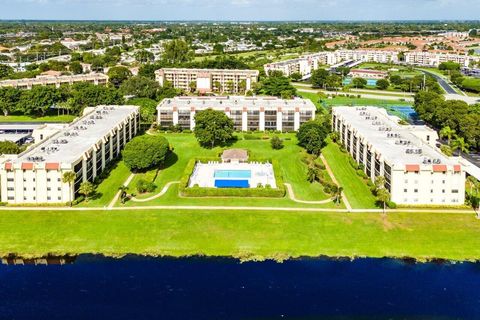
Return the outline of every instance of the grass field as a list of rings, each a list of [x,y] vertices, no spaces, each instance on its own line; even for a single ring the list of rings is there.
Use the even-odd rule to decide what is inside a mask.
[[[380,99],[360,98],[337,97],[325,99],[326,106],[337,106],[341,105],[348,106],[394,106],[408,105],[412,105],[412,103],[398,100],[384,100]]]
[[[127,254],[182,256],[200,255],[213,256],[232,256],[244,259],[259,259],[272,258],[281,260],[290,257],[316,257],[321,255],[357,257],[412,257],[420,259],[438,258],[458,260],[474,260],[480,258],[480,223],[473,215],[437,213],[424,213],[418,214],[396,213],[383,217],[379,214],[359,213],[354,214],[332,213],[230,211],[163,211],[146,210],[115,211],[62,212],[58,211],[0,212],[0,255],[4,256],[13,253],[26,257],[39,257],[48,254],[62,255],[66,254],[99,253],[116,256]]]
[[[3,122],[70,122],[77,116],[69,115],[64,115],[56,116],[56,115],[40,117],[32,117],[24,115],[15,115],[3,116],[4,115],[0,116],[0,123]]]
[[[294,134],[282,134],[281,137],[289,139],[284,141],[285,148],[278,150],[271,149],[270,141],[265,139],[255,140],[243,140],[243,134],[238,134],[239,140],[229,147],[236,148],[243,148],[249,150],[251,156],[276,159],[279,163],[284,181],[292,185],[296,198],[301,200],[314,201],[324,200],[330,197],[323,192],[323,187],[318,183],[311,184],[306,181],[307,167],[302,161],[303,151],[298,145]],[[154,193],[158,193],[168,182],[180,180],[189,160],[195,157],[204,157],[215,156],[221,153],[222,148],[206,149],[199,146],[193,134],[163,134],[174,148],[174,154],[167,161],[165,167],[157,172],[156,168],[145,173],[137,174],[130,185],[130,192],[135,192],[135,186],[137,181],[142,178],[153,181],[157,187]],[[175,204],[202,205],[214,204],[219,205],[245,205],[245,200],[241,198],[218,198],[214,200],[207,198],[179,198],[177,184],[163,196],[141,205]],[[285,198],[279,199],[251,198],[247,204],[253,205],[278,207],[283,206],[305,206]],[[138,195],[138,199],[152,196],[152,194]],[[127,205],[139,205],[134,202],[128,202]],[[256,136],[263,137],[269,134],[260,134]],[[329,207],[334,204],[322,205]],[[116,190],[120,184],[115,181],[117,185]],[[128,174],[124,174],[125,179]],[[311,207],[313,205],[305,205]]]
[[[344,192],[352,208],[375,208],[376,199],[372,194],[368,187],[360,177],[356,173],[354,169],[350,164],[348,160],[348,155],[340,150],[339,146],[330,142],[323,150],[322,153],[329,164],[339,184],[344,188]]]

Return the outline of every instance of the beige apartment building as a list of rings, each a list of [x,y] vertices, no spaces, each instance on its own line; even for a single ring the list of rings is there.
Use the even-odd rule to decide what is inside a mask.
[[[174,88],[181,89],[185,91],[192,91],[191,85],[194,84],[194,90],[200,93],[216,92],[239,93],[243,93],[252,89],[254,83],[258,81],[259,71],[255,70],[218,69],[199,69],[177,68],[165,68],[155,71],[156,79],[162,87],[166,81],[172,84]]]
[[[240,131],[263,131],[267,130],[288,131],[294,131],[298,130],[301,124],[307,121],[314,119],[316,108],[310,100],[297,98],[290,100],[286,100],[275,97],[255,97],[232,96],[228,97],[178,97],[165,99],[157,106],[157,121],[160,127],[168,127],[174,125],[179,125],[184,129],[188,129],[193,130],[195,126],[195,114],[202,110],[211,109],[224,112],[227,116],[233,120],[235,130]]]
[[[81,183],[85,181],[93,182],[113,159],[118,157],[125,144],[137,134],[140,122],[139,107],[135,106],[98,106],[75,121],[18,155],[4,156],[0,165],[0,183],[1,201],[11,204],[57,204],[72,201],[77,195]],[[77,177],[71,185],[62,181],[64,172],[74,172]]]
[[[39,76],[35,78],[27,78],[12,80],[6,80],[0,81],[0,87],[12,87],[22,89],[30,89],[34,86],[40,85],[44,86],[49,85],[57,87],[57,88],[64,84],[72,85],[72,84],[80,82],[87,82],[92,83],[96,85],[103,85],[107,84],[109,77],[105,74],[93,73],[91,74],[65,75],[63,76]]]

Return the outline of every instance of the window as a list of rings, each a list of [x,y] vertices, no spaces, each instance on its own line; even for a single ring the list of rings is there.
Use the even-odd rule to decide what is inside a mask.
[[[59,187],[58,186],[57,191],[61,191],[61,187]]]
[[[435,190],[431,189],[430,192],[433,193],[434,191]]]
[[[7,182],[14,182],[14,179],[12,178],[7,178]]]
[[[37,188],[33,187],[33,191],[36,191],[36,189]]]
[[[57,182],[61,182],[61,179],[59,178],[57,178]]]
[[[27,188],[25,187],[24,186],[23,191],[27,191]]]
[[[51,178],[47,178],[47,182],[51,182]]]
[[[26,201],[28,199],[25,197],[23,197],[23,200]]]
[[[7,191],[14,191],[14,188],[12,187],[7,187]]]
[[[61,197],[59,196],[58,198],[57,196],[57,200],[61,201]]]
[[[447,182],[444,180],[442,180],[442,184],[445,184]]]
[[[12,196],[8,196],[7,199],[10,200],[14,200],[14,197]]]
[[[459,193],[459,190],[457,189],[452,189],[452,191],[450,192],[455,193]]]
[[[414,193],[418,193],[418,189],[414,189]]]
[[[408,190],[406,189],[404,189],[404,193],[407,193]]]
[[[49,187],[47,187],[47,191],[51,191],[51,188]]]
[[[442,193],[445,193],[445,189],[442,189]]]
[[[47,200],[50,201],[51,199],[50,195],[49,197],[48,195]]]

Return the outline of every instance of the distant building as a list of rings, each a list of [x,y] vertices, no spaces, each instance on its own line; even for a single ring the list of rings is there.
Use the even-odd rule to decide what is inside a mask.
[[[140,120],[139,107],[135,106],[98,106],[83,116],[56,133],[18,155],[7,157],[0,166],[1,201],[13,204],[44,204],[65,203],[72,200],[78,193],[80,184],[85,181],[93,182],[96,177],[105,169],[109,162],[116,158],[124,147],[138,132]],[[70,171],[75,173],[76,177],[75,182],[71,185],[62,181],[63,174]]]
[[[204,93],[216,91],[235,93],[242,93],[242,82],[244,83],[245,91],[251,90],[253,88],[253,84],[258,81],[259,71],[257,70],[242,70],[220,69],[198,69],[176,68],[165,68],[155,71],[156,79],[162,87],[166,81],[172,84],[174,88],[181,89],[187,91],[191,90],[191,84],[194,83],[196,92]],[[220,88],[215,87],[219,84]]]
[[[108,80],[108,76],[103,74],[91,73],[93,74],[87,74],[56,76],[40,76],[36,78],[26,78],[14,80],[6,80],[0,81],[0,87],[12,87],[22,89],[30,89],[34,86],[39,85],[52,85],[58,88],[63,84],[71,84],[79,82],[87,82],[92,83],[96,85],[102,85],[107,84]]]
[[[195,125],[194,119],[196,112],[208,109],[218,110],[223,112],[233,120],[235,130],[242,131],[252,131],[256,130],[263,131],[267,130],[290,131],[294,131],[298,130],[301,124],[315,118],[315,114],[316,108],[310,100],[297,98],[290,100],[286,100],[274,97],[255,97],[232,96],[228,97],[178,97],[169,99],[165,99],[157,106],[157,119],[159,126],[166,127],[174,125],[178,125],[185,129],[194,129]]]
[[[375,79],[384,79],[388,77],[388,72],[368,69],[351,69],[349,76],[353,78]]]
[[[332,111],[332,129],[339,134],[340,140],[357,163],[361,164],[363,170],[373,182],[378,175],[386,178],[386,188],[391,192],[391,200],[397,204],[408,205],[460,205],[464,203],[465,197],[465,173],[462,166],[456,159],[447,157],[440,152],[434,145],[438,137],[435,131],[425,126],[406,126],[398,124],[398,118],[388,115],[385,109],[374,107],[335,107]]]

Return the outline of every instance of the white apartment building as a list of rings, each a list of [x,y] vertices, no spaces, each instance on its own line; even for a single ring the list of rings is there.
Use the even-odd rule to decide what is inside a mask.
[[[51,85],[57,87],[57,88],[64,84],[71,84],[79,82],[87,82],[92,83],[96,85],[102,85],[107,84],[109,77],[105,74],[93,73],[91,74],[65,75],[66,76],[44,76],[33,78],[27,78],[12,80],[6,80],[0,81],[0,87],[12,87],[22,89],[30,89],[34,86],[39,85]]]
[[[203,93],[217,91],[235,93],[239,93],[243,92],[242,85],[242,81],[244,86],[244,90],[248,91],[252,89],[254,83],[258,81],[259,71],[255,70],[218,69],[199,69],[177,68],[164,68],[155,71],[156,79],[162,87],[166,80],[173,85],[173,87],[187,91],[191,90],[190,85],[193,82],[196,86],[196,91]],[[220,88],[215,87],[219,84]],[[232,88],[228,88],[231,84]]]
[[[313,69],[312,66],[312,62],[305,58],[298,58],[296,59],[292,59],[273,63],[267,64],[264,67],[265,73],[268,74],[273,71],[279,71],[283,73],[283,75],[288,77],[293,74],[298,73],[302,75],[302,76],[309,75]]]
[[[275,97],[255,97],[232,96],[228,97],[177,97],[169,99],[164,99],[157,107],[157,120],[160,127],[168,127],[174,125],[179,125],[184,129],[188,129],[193,130],[195,126],[195,113],[203,110],[210,109],[226,112],[224,113],[233,120],[235,130],[240,131],[252,131],[256,130],[263,131],[267,130],[290,131],[294,131],[298,130],[301,124],[315,118],[316,107],[310,100],[297,98],[290,100],[286,100]]]
[[[362,164],[364,171],[373,182],[377,176],[384,176],[386,180],[386,188],[391,192],[391,200],[397,204],[408,205],[459,205],[464,204],[465,196],[465,173],[462,166],[456,159],[444,156],[435,146],[435,142],[438,137],[435,131],[424,126],[404,126],[398,124],[398,118],[387,114],[386,109],[374,107],[334,107],[332,113],[332,129],[338,133],[341,141],[357,163]]]
[[[98,106],[66,127],[18,155],[5,156],[0,166],[0,179],[1,201],[13,204],[56,204],[65,203],[74,199],[77,194],[81,183],[85,181],[93,182],[109,163],[119,155],[125,144],[137,134],[140,122],[139,107],[135,106]],[[74,172],[76,176],[75,182],[71,184],[61,182],[64,172]]]
[[[438,67],[442,63],[451,61],[459,64],[463,67],[468,67],[472,61],[479,61],[480,57],[470,56],[463,54],[443,53],[427,52],[415,51],[405,52],[405,63],[409,65],[415,65],[433,67]]]

